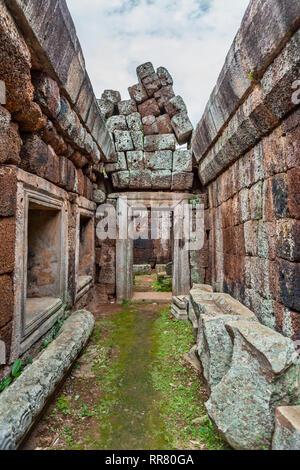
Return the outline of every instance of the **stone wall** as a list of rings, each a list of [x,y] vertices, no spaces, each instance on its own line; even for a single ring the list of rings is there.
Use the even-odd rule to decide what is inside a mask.
[[[87,294],[94,281],[94,224],[91,230],[92,247],[85,255],[87,268],[83,269],[78,259],[84,250],[79,236],[80,226],[80,213],[93,221],[96,206],[93,200],[93,191],[99,188],[105,189],[103,170],[104,163],[117,161],[114,146],[102,116],[87,73],[81,49],[73,23],[64,0],[50,0],[42,4],[34,1],[0,0],[0,82],[5,85],[6,99],[1,98],[0,111],[0,334],[1,349],[5,348],[5,358],[1,358],[2,363],[9,364],[17,358],[25,354],[50,331],[59,316],[74,306],[79,296],[79,276],[88,272],[91,281],[81,293]],[[52,304],[45,304],[45,298],[52,300]],[[0,377],[6,371],[0,366]],[[47,308],[39,318],[42,308]],[[51,219],[50,213],[58,215]]]
[[[163,67],[159,67],[156,72],[152,63],[148,62],[137,67],[138,84],[128,88],[131,100],[122,100],[119,92],[111,90],[106,90],[98,102],[107,127],[115,144],[118,159],[116,163],[104,165],[106,172],[111,175],[114,188],[118,190],[169,190],[180,191],[192,189],[194,180],[192,154],[191,150],[179,148],[181,145],[190,143],[193,127],[189,119],[186,105],[181,96],[175,96],[173,88],[173,80],[169,72]]]
[[[300,217],[299,181],[300,173],[299,125],[300,121],[299,97],[300,35],[300,2],[275,0],[252,0],[249,6],[203,115],[194,134],[192,148],[199,167],[199,176],[208,193],[208,208],[205,212],[205,225],[208,248],[206,252],[209,267],[206,282],[211,282],[218,291],[228,292],[252,310],[263,324],[295,339],[300,336],[300,253],[299,249]]]

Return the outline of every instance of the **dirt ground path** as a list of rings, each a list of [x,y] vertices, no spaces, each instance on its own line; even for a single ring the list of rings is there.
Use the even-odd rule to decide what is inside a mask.
[[[84,450],[94,449],[109,450],[113,449],[124,450],[222,449],[227,447],[214,430],[206,414],[203,404],[205,398],[197,372],[184,360],[184,356],[192,346],[193,338],[191,325],[173,319],[170,315],[170,307],[165,305],[131,303],[123,306],[114,305],[90,306],[96,318],[96,325],[89,343],[76,363],[71,373],[25,444],[23,449]]]

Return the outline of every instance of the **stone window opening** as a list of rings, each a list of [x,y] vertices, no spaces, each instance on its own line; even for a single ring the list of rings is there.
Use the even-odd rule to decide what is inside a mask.
[[[93,281],[94,267],[94,221],[93,217],[89,214],[81,211],[79,218],[79,233],[78,264],[77,287],[77,301],[90,288]]]
[[[62,237],[61,228],[62,221],[61,210],[35,201],[29,200],[27,222],[27,271],[26,294],[23,319],[23,336],[26,337],[44,321],[62,307],[63,301],[63,295],[61,287],[62,280],[61,277]]]
[[[151,269],[155,269],[157,265],[165,265],[172,262],[172,242],[171,238],[172,228],[172,219],[173,221],[172,212],[170,215],[170,229],[169,238],[163,239],[160,237],[156,239],[152,237],[152,225],[154,225],[154,231],[158,230],[158,226],[156,228],[156,221],[151,219],[157,219],[159,224],[160,219],[159,218],[161,214],[156,211],[152,211],[148,208],[148,236],[146,239],[141,237],[134,240],[133,245],[133,265],[150,265]],[[139,232],[139,225],[137,228],[137,232]]]

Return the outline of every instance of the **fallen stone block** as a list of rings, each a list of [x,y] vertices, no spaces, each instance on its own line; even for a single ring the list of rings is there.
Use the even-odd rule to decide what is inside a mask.
[[[123,100],[118,103],[118,106],[119,114],[127,116],[133,113],[137,112],[137,108],[136,104],[134,100]]]
[[[198,336],[197,338],[198,352],[203,368],[203,374],[209,389],[213,389],[221,380],[228,371],[231,363],[232,349],[232,341],[224,325],[229,321],[243,319],[247,321],[258,321],[254,313],[227,294],[206,292],[200,288],[195,288],[190,293],[190,300],[195,314],[198,320]],[[194,324],[196,329],[196,323],[195,318],[192,318]],[[191,312],[192,317],[194,312]]]
[[[138,110],[142,118],[148,116],[154,116],[156,117],[160,115],[160,109],[158,105],[156,100],[154,98],[150,98],[152,99],[149,99],[138,106]]]
[[[192,166],[192,151],[190,150],[178,150],[174,152],[173,159],[173,171],[176,172],[192,172],[193,167]]]
[[[48,400],[62,380],[87,342],[94,326],[94,318],[92,314],[86,311],[78,311],[70,316],[66,321],[57,337],[38,358],[31,365],[27,366],[20,377],[7,389],[2,392],[0,396],[0,449],[7,450],[13,447],[18,447],[37,418]]]
[[[161,190],[165,189],[169,189],[171,188],[172,180],[172,174],[170,170],[152,170],[151,173],[151,181],[152,189],[161,189]]]
[[[176,140],[174,135],[172,134],[165,134],[163,135],[145,136],[144,143],[144,150],[147,152],[153,152],[161,150],[170,150],[174,151],[176,147]]]
[[[182,112],[172,117],[171,122],[174,131],[179,144],[181,145],[188,142],[192,135],[193,131],[193,126],[187,114],[188,113]]]
[[[188,304],[188,318],[192,324],[193,328],[195,341],[197,341],[199,326],[200,311],[197,307],[197,315],[193,306],[198,304],[197,303],[198,296],[200,296],[200,302],[202,297],[204,293],[213,293],[212,286],[203,284],[196,284],[194,283],[192,288],[190,292]]]
[[[197,340],[199,328],[199,320],[196,315],[191,301],[189,298],[189,302],[187,310],[188,314],[188,320],[192,323],[193,329],[194,339],[196,343]],[[198,352],[198,349],[197,344],[195,344],[196,348]]]
[[[17,448],[15,440],[13,435],[13,431],[11,427],[7,426],[8,427],[4,426],[5,427],[0,427],[0,449],[1,451],[6,450],[16,450]]]
[[[203,284],[195,284],[194,282],[192,289],[190,290],[189,301],[190,304],[197,319],[197,324],[198,326],[201,310],[200,305],[203,299],[208,297],[203,297],[203,295],[208,294],[213,294],[213,290],[212,286]]]
[[[130,131],[122,131],[116,130],[115,132],[114,130],[115,143],[117,152],[124,152],[134,150],[134,146],[132,140]]]
[[[107,119],[106,126],[108,131],[113,133],[114,131],[118,130],[123,131],[127,131],[128,129],[126,118],[125,116],[121,115],[117,115],[115,116],[111,116],[111,117]]]
[[[139,79],[142,80],[146,78],[148,76],[154,73],[155,73],[154,67],[153,66],[151,62],[147,62],[137,67],[136,71]]]
[[[145,169],[144,152],[142,151],[129,151],[131,152],[127,152],[126,156],[127,158],[128,168],[130,171],[133,170],[143,170]]]
[[[284,405],[293,405],[298,402],[300,393],[299,382],[300,366],[294,363],[296,354],[292,340],[254,321],[231,321],[226,323],[226,329],[233,341],[233,350],[230,368],[223,378],[213,389],[210,397],[206,404],[207,412],[220,433],[234,449],[244,450],[270,449],[275,425],[275,411],[277,407]]]
[[[165,109],[171,118],[177,114],[182,113],[187,113],[187,108],[181,96],[174,96],[164,105]]]
[[[162,87],[165,87],[171,85],[171,86],[173,85],[173,81],[172,77],[169,72],[165,67],[159,67],[157,70],[157,74],[160,80]]]
[[[136,112],[126,116],[126,119],[129,131],[142,131],[142,124],[141,115],[137,112]]]
[[[187,363],[189,363],[197,372],[201,372],[201,364],[198,357],[197,352],[197,347],[194,345],[188,353],[185,353],[183,357]],[[194,423],[196,424],[195,421],[194,419]],[[206,417],[205,417],[206,419],[208,418]]]
[[[142,83],[140,83],[128,88],[128,91],[131,98],[133,100],[138,104],[140,104],[147,100],[148,98],[147,92],[145,88]]]
[[[273,437],[272,446],[272,450],[300,450],[300,406],[281,406],[276,409],[275,418],[275,431]]]
[[[145,160],[146,168],[152,169],[155,170],[172,170],[173,156],[173,154],[171,150],[160,150],[162,151],[150,152],[145,152]]]
[[[183,172],[173,172],[172,177],[172,190],[187,190],[191,189],[193,185],[194,175],[193,173]]]

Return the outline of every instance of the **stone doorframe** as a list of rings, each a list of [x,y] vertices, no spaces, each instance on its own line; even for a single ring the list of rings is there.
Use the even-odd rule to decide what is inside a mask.
[[[117,301],[121,303],[123,299],[130,301],[133,294],[133,240],[128,238],[124,239],[117,238],[116,243],[116,285]],[[136,206],[140,205],[149,209],[154,206],[157,207],[168,208],[173,212],[178,205],[191,198],[191,194],[187,193],[151,192],[125,192],[121,193],[110,194],[109,199],[117,200],[117,212],[120,213],[120,202],[122,197],[126,197],[128,206]],[[181,295],[188,294],[191,287],[190,273],[189,252],[185,249],[181,241],[175,239],[173,243],[173,287],[172,291],[173,295]],[[124,212],[124,208],[122,205],[122,219],[120,223],[127,221],[128,214]],[[119,234],[122,227],[118,227],[118,234]]]

